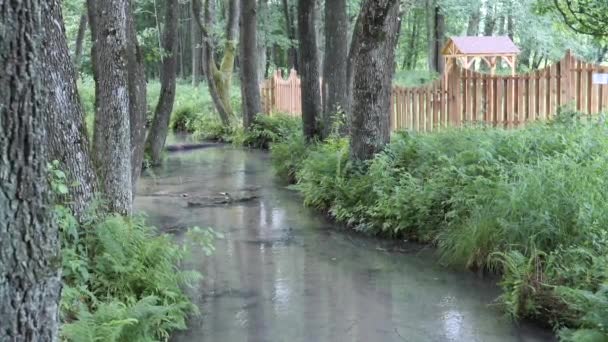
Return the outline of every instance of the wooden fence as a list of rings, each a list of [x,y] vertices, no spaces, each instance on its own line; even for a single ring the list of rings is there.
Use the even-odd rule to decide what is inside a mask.
[[[418,87],[393,87],[390,120],[392,130],[432,131],[447,126],[457,126],[465,124],[483,123],[503,127],[517,127],[533,121],[549,119],[555,115],[560,106],[571,105],[579,111],[588,114],[595,114],[608,109],[608,85],[593,84],[593,73],[608,73],[608,67],[584,62],[575,58],[568,52],[562,60],[546,68],[525,74],[510,76],[501,76],[485,74],[456,66],[440,79],[426,86]],[[264,110],[266,113],[281,112],[299,117],[301,110],[301,96],[299,79],[293,70],[285,81],[278,72],[272,78],[263,82],[261,87]]]

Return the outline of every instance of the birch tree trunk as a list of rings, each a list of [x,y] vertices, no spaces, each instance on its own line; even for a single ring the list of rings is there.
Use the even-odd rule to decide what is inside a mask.
[[[258,50],[257,37],[257,17],[256,0],[240,0],[241,5],[240,24],[240,58],[241,64],[240,68],[241,76],[243,126],[247,130],[253,122],[257,114],[261,112],[260,93],[258,75],[258,67],[257,54]]]
[[[347,4],[346,0],[325,1],[325,51],[323,67],[323,136],[327,137],[330,133],[337,113],[346,109],[348,102],[347,76],[348,42],[348,27]]]
[[[317,119],[321,110],[319,76],[319,71],[314,16],[315,0],[298,0],[298,23],[299,43],[300,61],[301,93],[302,109],[303,131],[307,141],[311,141],[320,135],[319,125]]]
[[[65,63],[69,58],[69,52],[65,34],[60,0],[48,0],[48,17],[58,25],[48,25],[44,31],[43,40],[43,48],[41,58],[43,65],[42,73],[43,83],[49,91],[47,97],[47,104],[43,109],[45,114],[48,137],[49,159],[60,161],[60,167],[67,175],[69,184],[74,184],[70,188],[70,200],[67,204],[79,221],[91,204],[98,189],[97,182],[90,153],[84,114],[76,83],[76,74],[72,63]]]
[[[390,136],[389,125],[389,115],[390,99],[392,88],[392,79],[395,69],[395,49],[399,27],[399,0],[365,0],[360,15],[360,29],[357,33],[358,47],[354,57],[353,101],[350,148],[352,158],[359,161],[371,159],[376,153],[380,152],[389,141]]]
[[[130,215],[132,208],[131,144],[130,139],[130,115],[128,69],[128,37],[127,33],[129,6],[128,0],[108,0],[104,1],[88,0],[89,8],[89,21],[93,34],[93,57],[96,101],[95,105],[96,109],[94,135],[94,149],[93,158],[100,178],[109,211]]]
[[[61,288],[60,275],[60,249],[57,226],[52,214],[46,170],[47,159],[45,117],[46,96],[43,92],[42,73],[40,59],[43,30],[41,19],[49,17],[46,1],[26,0],[20,1],[4,1],[0,3],[0,22],[4,28],[0,30],[1,51],[0,56],[0,135],[0,335],[0,341],[22,342],[37,341],[57,341],[59,323],[58,306]]]
[[[177,54],[178,6],[178,0],[167,0],[165,12],[165,26],[163,40],[163,48],[165,55],[162,65],[161,74],[161,91],[148,137],[147,146],[153,165],[159,165],[161,162],[162,152],[168,132],[170,118],[175,98],[176,80]]]

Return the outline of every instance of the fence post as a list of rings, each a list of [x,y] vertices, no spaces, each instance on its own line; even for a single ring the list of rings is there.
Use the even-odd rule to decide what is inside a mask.
[[[572,69],[573,59],[572,54],[570,49],[568,49],[565,56],[560,63],[559,73],[560,79],[560,99],[559,103],[561,106],[565,105],[573,100],[574,96],[571,79],[572,79]]]

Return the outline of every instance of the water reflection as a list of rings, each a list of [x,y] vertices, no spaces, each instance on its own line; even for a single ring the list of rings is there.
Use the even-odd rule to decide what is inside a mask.
[[[498,293],[495,287],[469,274],[438,268],[430,252],[402,253],[387,252],[391,243],[369,239],[327,228],[332,225],[316,212],[303,208],[298,197],[274,181],[267,154],[255,151],[244,151],[223,147],[170,155],[167,166],[142,179],[136,206],[160,226],[210,226],[224,233],[225,239],[217,242],[217,250],[213,258],[195,254],[187,266],[200,270],[206,277],[189,292],[202,311],[202,316],[192,318],[189,331],[176,335],[174,341],[289,341],[544,341],[551,340],[550,332],[511,324],[489,305]],[[187,209],[184,197],[149,196],[156,193],[196,195],[202,193],[232,192],[252,187],[259,188],[260,200],[234,205]]]

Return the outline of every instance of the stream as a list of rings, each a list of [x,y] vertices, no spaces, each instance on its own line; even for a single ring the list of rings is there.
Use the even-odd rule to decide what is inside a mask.
[[[210,227],[223,234],[224,238],[216,241],[216,251],[210,258],[195,250],[186,266],[202,273],[205,278],[187,290],[202,313],[190,319],[187,331],[177,333],[172,340],[180,342],[201,341],[233,342],[365,341],[527,341],[554,341],[553,333],[530,324],[509,322],[494,302],[500,292],[494,282],[463,270],[454,270],[438,265],[434,249],[413,244],[371,238],[345,230],[316,211],[302,206],[301,196],[275,179],[268,152],[235,148],[230,146],[212,145],[201,149],[170,153],[164,166],[154,170],[140,180],[135,206],[138,211],[146,213],[150,223],[183,239],[186,226]],[[245,199],[231,203],[220,203],[221,197]]]

